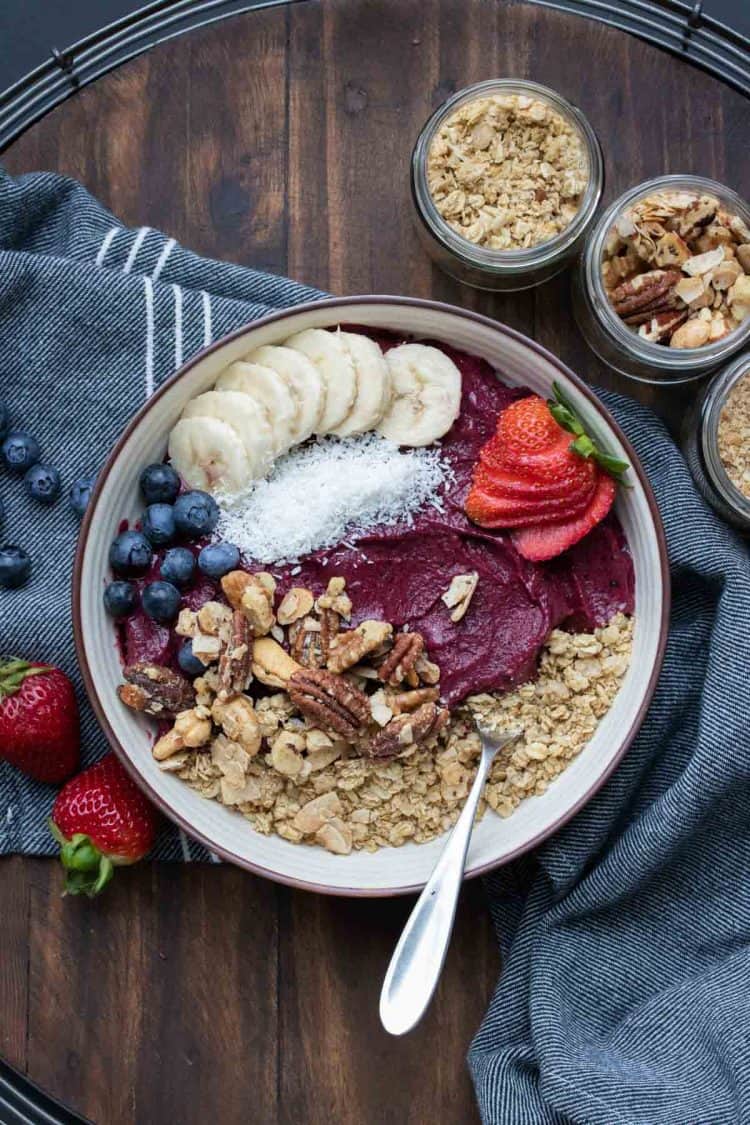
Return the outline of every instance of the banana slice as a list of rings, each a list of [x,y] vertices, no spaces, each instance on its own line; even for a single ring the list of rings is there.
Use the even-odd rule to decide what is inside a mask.
[[[333,432],[346,418],[353,404],[357,389],[356,373],[352,360],[335,333],[321,329],[309,329],[297,334],[286,341],[286,346],[307,356],[317,368],[325,388],[325,402],[322,416],[316,431],[320,434]]]
[[[266,345],[257,349],[246,358],[248,362],[259,364],[273,370],[286,382],[297,401],[298,410],[293,438],[294,443],[301,443],[317,431],[323,413],[325,388],[318,370],[307,356],[288,347]]]
[[[389,350],[385,357],[392,379],[392,396],[391,403],[377,429],[387,439],[406,446],[425,446],[443,436],[451,427],[459,414],[461,397],[461,375],[453,361],[439,349],[427,345],[408,343]]]
[[[380,346],[372,339],[361,334],[338,331],[337,336],[353,362],[357,378],[357,392],[348,416],[333,432],[339,436],[358,434],[374,429],[383,416],[391,401],[391,375]]]
[[[294,442],[298,412],[297,401],[286,382],[273,369],[254,363],[238,361],[230,365],[220,376],[215,386],[215,391],[236,391],[251,397],[265,410],[272,433],[274,457],[285,453]]]
[[[255,398],[238,391],[208,391],[191,400],[183,411],[182,419],[199,419],[214,418],[226,424],[238,437],[245,448],[250,466],[250,474],[244,485],[265,475],[273,459],[274,438],[265,409]]]
[[[182,418],[172,430],[169,438],[168,453],[173,466],[190,488],[214,492],[238,493],[245,489],[252,476],[252,467],[245,446],[233,428],[217,418],[206,417]]]

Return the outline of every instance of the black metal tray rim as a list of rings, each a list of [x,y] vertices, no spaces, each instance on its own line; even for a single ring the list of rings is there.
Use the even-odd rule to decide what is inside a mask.
[[[10,144],[21,132],[56,105],[102,75],[156,45],[188,31],[242,13],[301,1],[297,0],[154,0],[149,4],[63,49],[51,48],[50,58],[0,95],[0,150]],[[593,19],[640,37],[711,72],[746,95],[750,95],[750,40],[704,12],[701,0],[527,0],[532,3]]]

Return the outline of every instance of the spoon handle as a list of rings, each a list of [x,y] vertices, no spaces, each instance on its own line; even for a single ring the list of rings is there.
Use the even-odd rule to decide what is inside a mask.
[[[476,810],[493,756],[492,752],[482,751],[476,776],[465,805],[436,866],[414,907],[394,952],[384,982],[380,999],[380,1017],[385,1030],[394,1035],[405,1034],[419,1021],[428,1005],[438,982],[450,939]]]

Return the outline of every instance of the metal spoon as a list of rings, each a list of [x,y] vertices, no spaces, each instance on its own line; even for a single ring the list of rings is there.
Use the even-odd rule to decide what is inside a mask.
[[[385,977],[380,999],[380,1018],[385,1030],[394,1035],[401,1035],[409,1031],[419,1022],[431,999],[438,982],[449,944],[476,810],[488,772],[498,751],[520,737],[522,730],[493,734],[477,725],[482,747],[477,773],[464,808],[449,837],[444,849],[405,926],[395,950]]]

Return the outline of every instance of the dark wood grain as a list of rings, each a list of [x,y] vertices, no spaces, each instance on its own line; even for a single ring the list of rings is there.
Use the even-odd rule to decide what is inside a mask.
[[[670,170],[711,174],[750,196],[747,102],[715,80],[612,29],[522,4],[477,0],[325,0],[235,18],[164,45],[84,90],[28,131],[2,158],[13,173],[45,167],[77,177],[128,223],[158,226],[200,252],[289,274],[335,292],[393,292],[435,297],[477,309],[533,335],[593,382],[619,387],[654,404],[675,426],[692,391],[658,393],[617,379],[591,356],[571,321],[568,277],[558,277],[534,292],[499,297],[463,289],[435,269],[418,246],[411,224],[407,170],[413,137],[436,104],[466,83],[497,75],[528,76],[555,87],[585,109],[603,142],[607,168],[607,199],[643,177]],[[4,907],[0,921],[0,1053],[101,1125],[146,1125],[158,1121],[313,1125],[463,1125],[478,1120],[463,1057],[496,981],[499,964],[480,884],[465,887],[452,948],[438,994],[424,1025],[407,1040],[391,1041],[376,1022],[381,977],[411,903],[331,900],[286,890],[229,868],[147,865],[121,874],[99,904],[60,899],[58,871],[49,861],[13,859],[0,864]]]

